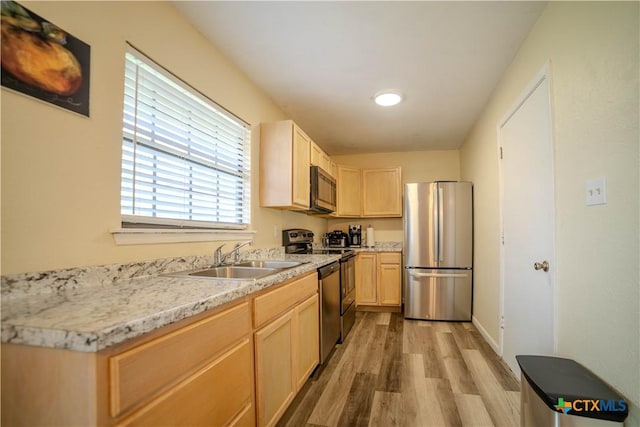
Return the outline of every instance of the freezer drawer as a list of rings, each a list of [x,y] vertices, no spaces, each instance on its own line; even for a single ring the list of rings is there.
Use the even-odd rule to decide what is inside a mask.
[[[470,321],[472,305],[472,270],[450,270],[406,268],[404,275],[405,317],[416,319],[457,321]]]

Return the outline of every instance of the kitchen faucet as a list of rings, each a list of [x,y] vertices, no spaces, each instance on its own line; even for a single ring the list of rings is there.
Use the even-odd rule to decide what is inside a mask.
[[[232,254],[235,254],[234,262],[239,262],[239,249],[247,245],[253,245],[253,240],[249,240],[244,242],[236,244],[232,250],[227,253],[223,254],[221,249],[226,245],[224,244],[220,245],[214,252],[214,267],[223,265]]]

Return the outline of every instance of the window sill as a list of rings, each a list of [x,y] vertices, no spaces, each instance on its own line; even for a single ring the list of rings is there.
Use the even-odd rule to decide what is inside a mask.
[[[236,240],[251,239],[256,232],[252,230],[225,230],[185,229],[150,229],[120,228],[111,230],[116,245],[139,245],[144,244],[177,243],[212,241],[231,241]]]

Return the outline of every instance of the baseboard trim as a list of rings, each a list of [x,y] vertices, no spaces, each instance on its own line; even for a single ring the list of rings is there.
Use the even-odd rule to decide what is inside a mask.
[[[361,305],[357,305],[356,307],[356,311],[379,312],[402,312],[401,307],[399,306],[377,306]]]
[[[472,316],[472,323],[485,340],[498,356],[501,358],[502,356],[500,353],[500,347],[488,333],[486,330],[475,316]]]

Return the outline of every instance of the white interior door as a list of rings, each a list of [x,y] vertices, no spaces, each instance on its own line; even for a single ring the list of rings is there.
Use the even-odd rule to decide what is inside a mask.
[[[546,67],[544,72],[534,81],[518,103],[498,128],[502,159],[501,170],[503,236],[502,267],[502,354],[505,361],[519,378],[520,371],[514,356],[521,354],[553,354],[555,345],[554,332],[554,215],[553,152],[548,72]],[[534,269],[534,263],[548,263],[548,272],[544,268]]]

